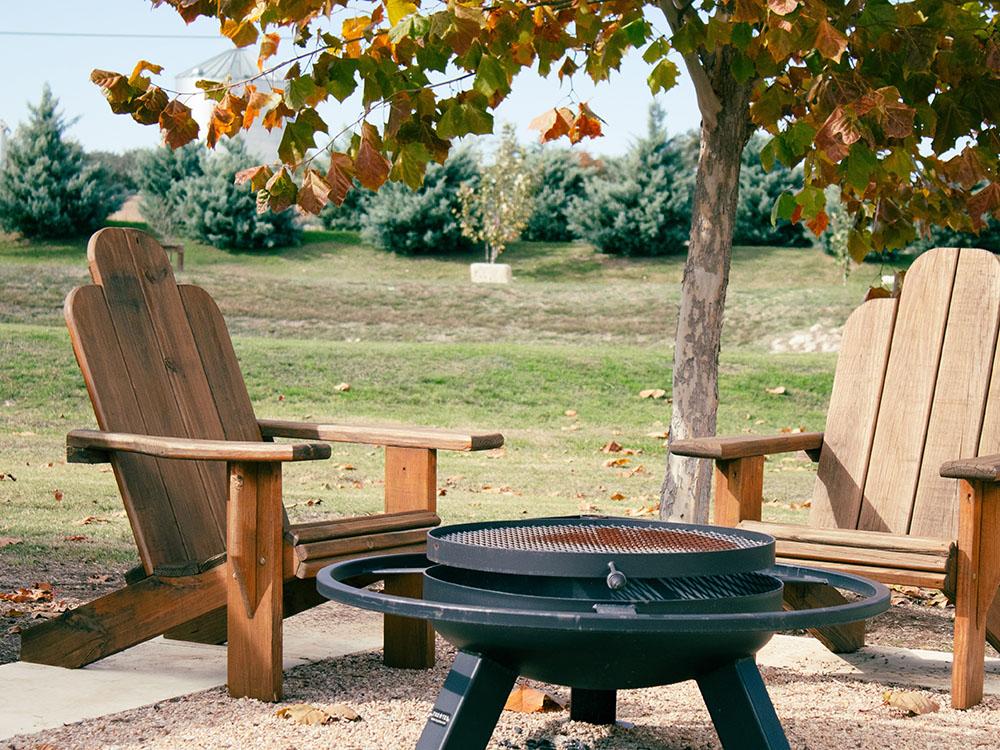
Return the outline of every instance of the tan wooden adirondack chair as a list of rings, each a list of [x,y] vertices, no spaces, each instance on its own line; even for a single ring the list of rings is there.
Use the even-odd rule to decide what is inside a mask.
[[[1000,503],[1000,349],[997,344],[1000,315],[1000,259],[983,250],[942,248],[923,254],[908,271],[899,298],[870,299],[853,312],[846,325],[834,381],[825,432],[774,436],[714,437],[674,441],[673,454],[716,459],[714,522],[762,530],[775,536],[780,560],[857,573],[891,584],[905,584],[942,589],[956,604],[952,703],[957,709],[975,705],[982,699],[985,640],[1000,649]],[[819,464],[808,527],[760,522],[764,455],[799,450],[807,451]],[[863,645],[864,625],[826,629],[815,634],[835,651],[851,651]],[[836,599],[836,591],[798,586],[786,592],[786,607]]]
[[[65,314],[74,348],[101,430],[75,430],[66,438],[70,462],[111,462],[143,563],[123,588],[22,633],[21,658],[26,661],[76,668],[161,634],[201,642],[228,643],[228,684],[231,695],[277,701],[282,685],[282,618],[322,602],[312,580],[319,568],[334,560],[392,551],[423,551],[426,530],[441,522],[436,514],[436,450],[484,450],[502,445],[503,436],[414,428],[344,426],[256,419],[223,318],[210,296],[197,286],[177,285],[163,249],[151,236],[132,229],[109,228],[94,234],[87,251],[94,285],[74,289],[66,299]],[[332,451],[326,441],[385,445],[385,514],[290,526],[282,508],[281,463],[328,458]],[[425,622],[385,617],[385,661],[392,666],[425,667],[433,664],[433,633]],[[419,579],[401,577],[386,584],[402,593],[419,594]],[[298,439],[294,444],[269,442],[277,436]]]

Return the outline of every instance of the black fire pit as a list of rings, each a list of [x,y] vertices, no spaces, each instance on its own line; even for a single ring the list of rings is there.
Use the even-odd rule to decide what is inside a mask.
[[[753,658],[778,630],[841,624],[866,619],[888,609],[890,593],[884,586],[855,576],[775,564],[773,537],[744,530],[615,518],[574,517],[445,526],[428,532],[428,554],[371,557],[328,566],[317,577],[319,591],[326,597],[376,611],[431,620],[438,633],[460,650],[418,743],[417,750],[479,750],[485,747],[518,675],[571,687],[571,719],[598,723],[614,722],[616,691],[696,679],[725,750],[789,748]],[[804,582],[834,586],[861,597],[839,606],[782,612],[783,583]],[[393,596],[352,585],[406,574],[423,574],[423,599]]]

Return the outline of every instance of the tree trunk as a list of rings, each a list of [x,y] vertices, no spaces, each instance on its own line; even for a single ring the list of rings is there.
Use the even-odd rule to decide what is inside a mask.
[[[733,77],[729,64],[729,49],[723,47],[704,65],[709,79],[721,105],[713,128],[708,118],[703,118],[688,254],[684,272],[675,343],[670,440],[715,435],[718,401],[718,367],[721,336],[737,204],[742,151],[752,132],[749,114],[749,102],[752,83],[738,83]],[[686,458],[670,455],[661,489],[661,518],[702,524],[708,520],[712,468],[709,460]]]

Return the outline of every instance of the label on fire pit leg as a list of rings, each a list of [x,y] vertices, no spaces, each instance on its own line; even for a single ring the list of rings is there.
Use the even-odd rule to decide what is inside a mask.
[[[447,726],[452,718],[450,714],[434,707],[431,712],[429,718],[429,722],[442,726]]]

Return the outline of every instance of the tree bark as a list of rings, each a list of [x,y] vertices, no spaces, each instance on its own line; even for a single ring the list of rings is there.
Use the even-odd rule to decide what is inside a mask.
[[[670,440],[715,435],[718,400],[718,363],[738,194],[742,151],[752,133],[748,104],[754,82],[738,83],[731,73],[729,48],[721,48],[700,61],[720,104],[714,128],[708,118],[703,118],[688,253],[683,277],[674,354]],[[661,518],[696,523],[708,522],[712,470],[710,461],[669,455],[661,493]]]

